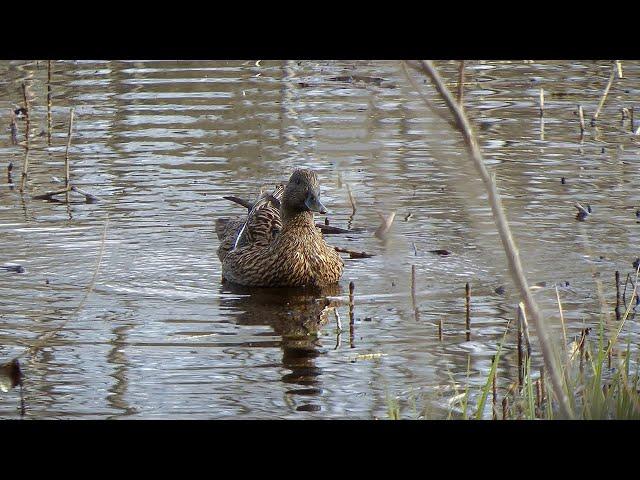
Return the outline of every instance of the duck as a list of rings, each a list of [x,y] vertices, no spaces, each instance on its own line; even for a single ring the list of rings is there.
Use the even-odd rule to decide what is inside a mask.
[[[273,191],[263,192],[252,205],[248,205],[248,213],[246,219],[216,219],[216,231],[220,244],[217,253],[222,265],[222,280],[236,284],[253,287],[322,287],[338,283],[343,272],[344,264],[337,251],[326,242],[321,231],[314,222],[314,213],[326,214],[327,210],[320,200],[320,185],[316,172],[310,169],[295,169],[286,184],[277,185]]]

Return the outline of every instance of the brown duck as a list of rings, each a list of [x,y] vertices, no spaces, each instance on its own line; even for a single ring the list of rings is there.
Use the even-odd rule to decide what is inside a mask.
[[[263,287],[324,286],[338,282],[343,270],[343,263],[335,249],[326,243],[320,230],[314,223],[314,212],[326,213],[326,209],[320,201],[320,188],[316,172],[306,169],[298,169],[293,172],[286,186],[280,185],[272,192],[262,194],[250,209],[246,220],[217,219],[216,231],[221,243],[217,253],[222,263],[223,280],[242,285]]]

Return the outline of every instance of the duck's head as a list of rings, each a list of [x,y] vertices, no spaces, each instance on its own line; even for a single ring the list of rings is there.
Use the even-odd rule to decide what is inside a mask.
[[[328,211],[320,201],[320,187],[317,175],[313,170],[307,169],[297,169],[292,174],[284,191],[282,199],[282,208],[286,216],[292,216],[302,212],[317,212],[323,214]]]

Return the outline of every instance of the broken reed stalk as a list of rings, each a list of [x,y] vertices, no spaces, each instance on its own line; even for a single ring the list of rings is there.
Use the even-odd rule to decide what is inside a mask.
[[[610,89],[614,80],[616,71],[616,66],[614,61],[614,65],[612,65],[611,72],[607,83],[603,92],[603,94],[597,109],[591,121],[591,126],[595,126],[598,118],[600,114],[605,102]]]
[[[18,143],[17,134],[17,130],[16,115],[13,109],[11,109],[10,112],[10,123],[11,139],[12,145],[17,145]]]
[[[349,325],[350,347],[355,349],[354,338],[354,326],[355,322],[354,315],[354,292],[355,286],[353,281],[350,281],[349,286]]]
[[[505,394],[505,396],[502,402],[502,413],[503,415],[502,419],[505,420],[507,419],[509,410],[509,401],[507,396]]]
[[[341,318],[337,309],[338,308],[334,308],[334,315],[336,319],[337,329],[338,333],[342,332],[343,329],[342,328]]]
[[[620,288],[620,274],[618,270],[615,271],[616,294],[616,303],[615,310],[616,320],[619,321],[620,319],[620,301],[621,297]]]
[[[51,146],[51,109],[52,105],[51,100],[51,94],[52,88],[51,84],[52,74],[52,61],[48,59],[47,67],[48,65],[47,71],[48,69],[47,76],[47,133],[48,145]]]
[[[539,98],[539,107],[540,109],[539,114],[541,118],[544,116],[544,92],[543,88],[540,89]]]
[[[65,187],[69,189],[70,181],[69,156],[69,150],[71,142],[74,116],[75,109],[71,107],[70,111],[69,122],[67,143],[65,153]]]
[[[27,90],[27,86],[25,82],[22,82],[22,87],[24,106],[26,126],[25,127],[25,154],[23,163],[23,167],[21,177],[20,192],[22,193],[25,187],[27,176],[29,162],[30,140],[30,108],[28,94]]]
[[[465,61],[463,60],[459,62],[458,83],[458,93],[457,98],[459,105],[463,106],[464,85],[465,69]]]
[[[581,105],[578,105],[578,110],[580,125],[580,136],[581,140],[584,136],[585,128],[584,114],[583,109]]]
[[[439,341],[442,341],[443,339],[443,319],[444,318],[440,317],[438,327],[438,333]]]
[[[357,209],[355,200],[352,194],[352,192],[349,184],[347,182],[346,186],[347,186],[348,195],[352,209],[352,218],[355,214]]]
[[[444,84],[439,74],[430,61],[419,61],[418,65],[412,67],[427,75],[447,105],[454,118],[458,130],[463,136],[469,155],[482,179],[488,194],[488,198],[496,224],[507,258],[510,272],[527,308],[537,332],[547,373],[550,377],[554,394],[557,399],[561,414],[567,418],[573,418],[573,413],[569,404],[569,400],[563,386],[553,348],[545,321],[530,290],[509,226],[495,182],[486,167],[477,141],[465,113],[454,100],[450,92]]]
[[[522,323],[520,320],[519,307],[517,313],[517,358],[518,380],[518,389],[522,388],[523,384],[524,368],[524,361],[523,340]]]
[[[621,61],[617,61],[615,62],[618,74],[618,78],[620,79],[624,78],[623,75],[622,65]]]
[[[469,341],[471,332],[470,317],[470,284],[467,282],[465,285],[465,300],[466,324],[465,322],[466,330],[466,340]]]
[[[521,301],[518,306],[518,321],[522,322],[522,329],[524,336],[525,343],[527,351],[527,357],[529,358],[531,355],[531,348],[529,332],[527,319],[524,305]]]
[[[634,124],[634,107],[630,107],[629,109],[630,127],[632,133],[635,133]]]
[[[412,304],[414,312],[415,321],[419,321],[419,313],[416,301],[416,274],[415,265],[411,265],[411,292]]]
[[[497,363],[496,365],[497,357],[497,353],[493,358],[493,362],[495,365],[494,369],[495,373],[492,379],[492,419],[497,421],[497,374],[498,376],[497,369]]]

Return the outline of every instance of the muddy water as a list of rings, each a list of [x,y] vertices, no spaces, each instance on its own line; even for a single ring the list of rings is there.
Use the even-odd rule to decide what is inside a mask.
[[[45,348],[21,359],[24,377],[23,395],[28,418],[386,418],[389,406],[397,402],[404,417],[445,418],[461,382],[483,385],[494,353],[517,302],[481,185],[466,159],[460,138],[422,104],[395,62],[255,62],[63,61],[53,63],[50,139],[47,124],[47,62],[0,62],[0,109],[2,113],[0,211],[0,265],[21,264],[25,273],[0,271],[0,358],[3,362],[21,353],[40,336],[71,319]],[[561,338],[554,287],[558,285],[570,336],[613,310],[615,269],[629,273],[638,254],[639,144],[619,109],[632,107],[640,92],[640,63],[624,62],[624,78],[614,83],[596,129],[588,125],[609,75],[609,62],[475,62],[468,62],[464,104],[478,127],[485,156],[497,180],[530,282],[543,282],[535,294],[553,327],[555,339]],[[349,327],[349,306],[338,307],[344,331],[337,333],[334,315],[327,315],[311,295],[221,286],[214,221],[221,216],[241,215],[243,209],[221,198],[230,194],[250,198],[263,187],[281,182],[299,165],[318,170],[331,225],[355,229],[353,234],[326,237],[335,245],[375,253],[371,259],[347,259],[342,283],[321,295],[345,296],[351,280],[355,285],[354,323]],[[21,82],[29,83],[32,96],[29,183],[24,196],[18,190],[23,154],[11,141],[8,112],[22,103]],[[52,177],[63,178],[69,107],[77,109],[70,155],[72,181],[100,198],[91,205],[78,198],[70,205],[33,199],[33,195],[61,187]],[[501,389],[516,377],[515,338],[509,334],[499,369]],[[76,316],[75,312],[92,280],[107,214],[109,221],[101,267],[94,290]],[[19,418],[20,391],[0,393],[0,417]],[[390,235],[384,242],[372,236],[383,215],[394,211],[396,218]],[[472,332],[466,340],[464,283],[472,285]],[[591,204],[594,214],[585,222],[576,222],[573,203]],[[580,142],[577,104],[587,113],[587,132]],[[623,331],[634,348],[640,332],[633,321]],[[455,88],[456,63],[439,63]],[[545,91],[544,126],[538,115],[539,88]],[[416,299],[411,298],[411,265],[416,265]],[[348,184],[358,204],[354,215],[348,199]],[[18,118],[18,140],[24,140],[25,121]],[[13,186],[5,178],[8,163],[13,162]],[[447,248],[449,257],[428,252]],[[426,95],[436,98],[418,76]],[[534,364],[541,362],[534,341]]]

